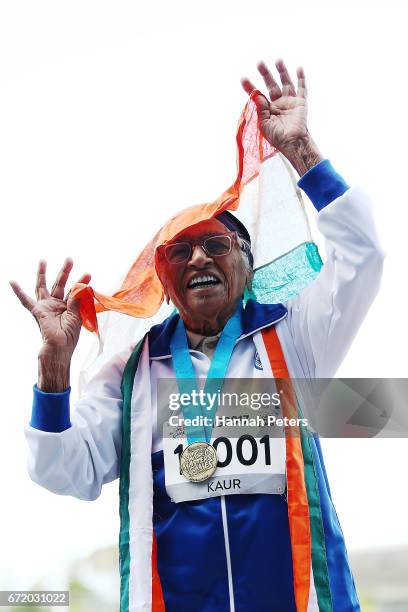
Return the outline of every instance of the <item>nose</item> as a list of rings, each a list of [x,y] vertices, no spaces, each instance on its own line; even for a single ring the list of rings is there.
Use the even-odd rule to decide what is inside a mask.
[[[213,261],[204,250],[201,245],[194,245],[192,248],[192,253],[187,265],[190,267],[202,267],[209,263]]]

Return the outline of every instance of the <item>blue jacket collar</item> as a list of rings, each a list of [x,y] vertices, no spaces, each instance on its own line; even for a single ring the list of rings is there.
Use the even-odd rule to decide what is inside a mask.
[[[287,310],[283,304],[261,304],[250,298],[245,307],[243,317],[243,336],[249,335],[260,329],[272,325],[286,316]],[[158,358],[170,355],[170,339],[179,319],[179,314],[175,314],[170,316],[161,323],[152,327],[149,332],[149,350],[151,358]]]

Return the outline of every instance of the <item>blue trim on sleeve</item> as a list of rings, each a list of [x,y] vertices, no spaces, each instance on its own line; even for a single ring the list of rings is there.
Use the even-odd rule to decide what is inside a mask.
[[[336,172],[328,159],[325,159],[318,163],[304,174],[298,182],[298,186],[305,192],[314,205],[317,210],[320,211],[331,202],[345,193],[349,188],[349,186],[340,175]]]
[[[59,433],[71,427],[70,416],[70,400],[69,402],[71,388],[69,386],[63,393],[47,393],[38,389],[37,385],[33,386],[34,393],[31,419],[30,423],[31,427],[47,432]]]

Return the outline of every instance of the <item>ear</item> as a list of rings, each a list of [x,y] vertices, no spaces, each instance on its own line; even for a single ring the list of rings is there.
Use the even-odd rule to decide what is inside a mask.
[[[166,283],[165,283],[164,279],[160,278],[160,282],[162,283],[164,294],[165,300],[168,305],[170,302],[170,298]]]
[[[163,287],[164,295],[166,303],[168,304],[170,303],[170,299],[166,284],[164,283],[162,279],[160,279],[161,282]]]

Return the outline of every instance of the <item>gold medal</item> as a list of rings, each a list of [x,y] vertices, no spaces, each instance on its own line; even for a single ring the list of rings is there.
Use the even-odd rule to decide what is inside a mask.
[[[185,448],[180,459],[180,470],[184,477],[193,482],[201,482],[206,480],[213,475],[217,467],[217,456],[216,451],[213,446],[206,442],[194,442]]]

